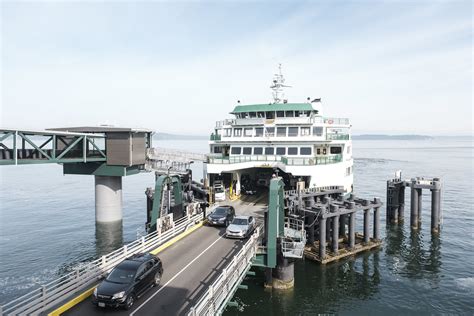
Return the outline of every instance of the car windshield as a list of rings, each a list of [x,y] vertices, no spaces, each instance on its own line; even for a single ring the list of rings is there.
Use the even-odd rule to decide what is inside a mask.
[[[248,224],[248,220],[243,218],[235,218],[232,223],[232,224],[237,225],[246,225]]]
[[[224,192],[223,188],[219,187],[217,187],[216,189],[215,187],[215,192],[218,193],[223,193]]]
[[[216,208],[214,212],[213,211],[213,215],[216,215],[221,216],[226,214],[227,210],[226,208]]]
[[[128,284],[126,283],[130,283],[133,279],[136,271],[135,270],[125,269],[118,267],[114,269],[113,269],[111,273],[107,276],[106,280],[110,282]]]

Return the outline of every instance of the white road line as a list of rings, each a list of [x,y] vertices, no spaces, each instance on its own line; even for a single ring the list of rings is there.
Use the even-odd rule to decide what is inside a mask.
[[[166,283],[157,291],[144,302],[133,311],[130,315],[131,316],[132,316],[141,308],[145,305],[155,296],[159,293],[177,277],[192,264],[198,259],[206,252],[215,244],[221,239],[225,236],[223,235],[218,238],[210,245],[200,254],[190,262],[183,268],[172,278]]]

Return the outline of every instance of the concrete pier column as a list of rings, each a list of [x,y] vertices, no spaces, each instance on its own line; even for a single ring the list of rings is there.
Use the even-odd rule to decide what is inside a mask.
[[[380,238],[380,209],[379,207],[375,207],[374,209],[374,213],[373,232],[373,237],[375,240],[379,240]],[[380,203],[380,199],[378,198],[374,198],[374,203]]]
[[[326,240],[329,242],[331,239],[331,232],[332,222],[333,218],[327,218],[326,225]]]
[[[312,245],[314,244],[314,240],[315,228],[314,230],[315,224],[314,226],[315,218],[315,214],[311,213],[307,216],[308,222],[307,224],[311,226],[308,227],[308,242],[311,246]]]
[[[404,221],[404,217],[405,199],[405,188],[404,186],[400,186],[399,189],[399,194],[398,198],[399,202],[398,217],[398,222],[402,223]]]
[[[350,212],[349,219],[349,248],[352,249],[355,247],[355,212],[351,213]]]
[[[355,211],[349,214],[349,238],[348,236],[349,242],[349,247],[350,249],[354,249],[355,245]],[[355,203],[350,201],[349,208],[353,210],[355,207]]]
[[[417,229],[418,227],[418,195],[417,190],[415,187],[416,183],[416,179],[412,179],[411,182],[411,191],[410,212],[410,225],[412,229]]]
[[[334,217],[333,218],[332,237],[332,252],[336,254],[338,254],[338,250],[339,246],[338,244],[339,240],[339,222],[340,216],[338,215]]]
[[[441,191],[441,184],[438,178],[434,178],[434,187],[431,191],[431,230],[434,234],[439,232],[440,223],[441,205],[440,193]]]
[[[319,243],[319,256],[322,261],[325,258],[326,254],[326,218],[321,218],[320,220]]]
[[[265,279],[264,286],[267,288],[271,288],[273,285],[273,281],[272,270],[274,269],[270,268],[265,268]]]
[[[420,188],[421,189],[417,189],[418,199],[418,222],[421,223],[422,209],[422,189]],[[419,223],[418,226],[420,225]]]
[[[272,282],[273,288],[279,290],[283,290],[290,289],[294,287],[294,262],[287,258],[283,257],[281,253],[277,257],[277,266],[273,270],[272,278]]]
[[[370,240],[370,209],[366,209],[365,211],[364,209],[364,243],[368,244]]]
[[[346,236],[346,214],[341,214],[343,215],[340,215],[339,234],[339,236],[343,238],[347,237]]]
[[[118,176],[95,176],[95,206],[96,222],[113,222],[122,220],[122,177]]]

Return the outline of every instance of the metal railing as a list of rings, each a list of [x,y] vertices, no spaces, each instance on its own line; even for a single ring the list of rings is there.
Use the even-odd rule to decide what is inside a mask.
[[[306,193],[316,193],[328,191],[340,191],[340,192],[344,191],[344,187],[342,186],[320,186],[322,187],[317,187],[307,188],[303,190],[287,190],[284,192],[285,196],[285,198],[289,197],[291,195],[297,195],[299,192],[303,194]]]
[[[207,162],[213,164],[228,164],[250,162],[273,162],[282,163],[286,165],[321,165],[337,163],[342,161],[342,157],[341,153],[336,155],[320,157],[302,158],[292,158],[279,156],[261,155],[249,155],[222,157],[217,157],[207,156]]]
[[[38,314],[54,307],[65,300],[66,297],[75,294],[79,291],[93,285],[99,280],[109,271],[126,258],[134,254],[138,253],[151,251],[177,235],[185,231],[192,224],[202,219],[202,214],[196,214],[196,215],[179,219],[171,229],[163,233],[153,232],[102,257],[78,267],[73,271],[30,292],[0,307],[0,315],[34,314]]]
[[[337,134],[331,133],[326,135],[326,140],[348,140],[350,139],[350,135],[348,134]]]
[[[259,239],[261,231],[261,227],[257,227],[255,232],[236,255],[235,255],[230,263],[222,272],[195,305],[189,311],[188,316],[196,316],[207,315],[212,316],[217,315],[221,315],[240,284],[243,280],[245,276],[252,264],[252,260],[255,256],[257,252]]]
[[[304,247],[306,243],[306,233],[305,229],[304,220],[296,218],[290,217],[285,217],[284,230],[284,237],[281,241],[282,253],[284,257],[297,258],[302,258],[304,251]]]

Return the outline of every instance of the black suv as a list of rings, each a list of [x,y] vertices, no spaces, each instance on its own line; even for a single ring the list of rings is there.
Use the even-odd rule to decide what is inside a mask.
[[[209,224],[212,225],[216,225],[223,226],[227,227],[232,221],[235,215],[235,209],[231,206],[217,206],[212,213],[208,215],[207,219]]]
[[[151,287],[159,284],[163,273],[163,266],[161,261],[157,256],[148,253],[144,254],[136,254],[126,259],[116,266],[108,275],[105,280],[100,283],[94,291],[92,301],[97,307],[122,307],[127,310],[131,308],[135,300]]]

